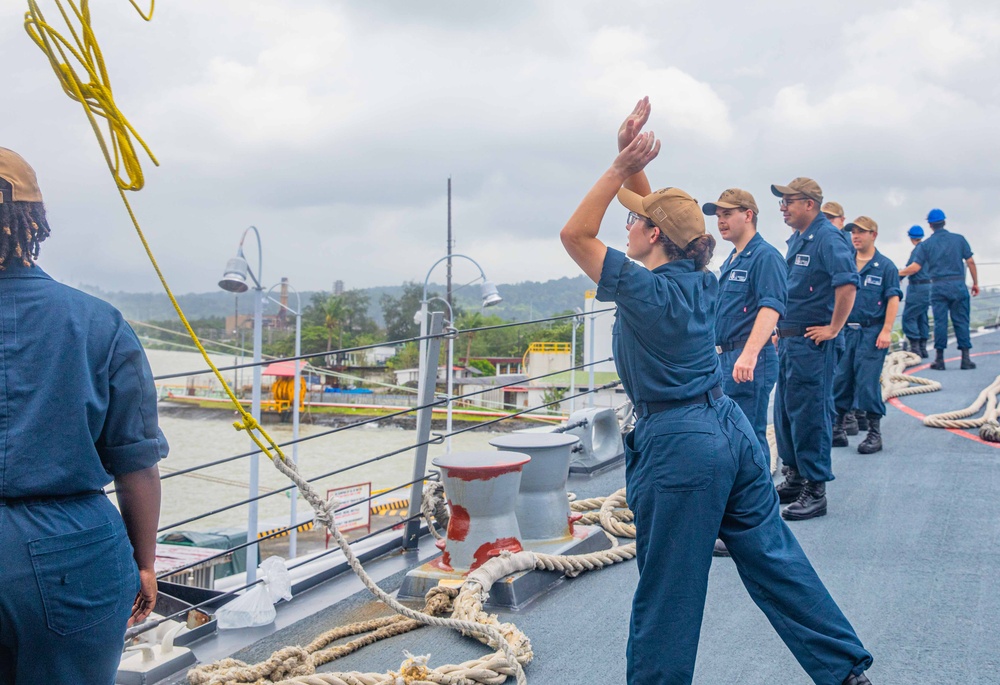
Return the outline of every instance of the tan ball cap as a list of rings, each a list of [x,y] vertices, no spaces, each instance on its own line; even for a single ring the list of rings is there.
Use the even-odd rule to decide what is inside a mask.
[[[0,193],[0,203],[5,201],[24,202],[42,202],[42,196],[37,183],[37,179],[34,171],[20,155],[6,148],[0,147],[0,177],[12,185],[11,197],[5,197],[6,193]]]
[[[839,203],[830,201],[823,204],[821,208],[821,212],[835,218],[845,216],[843,208]]]
[[[656,191],[644,197],[625,188],[620,189],[617,196],[622,205],[631,211],[648,218],[663,232],[670,241],[679,247],[684,248],[694,239],[706,234],[704,218],[696,200],[681,189],[668,187]]]
[[[852,231],[856,227],[860,228],[865,231],[872,232],[878,232],[878,225],[874,220],[866,216],[860,216],[853,221],[845,225],[844,230],[848,230]]]
[[[747,209],[751,210],[756,214],[760,214],[753,195],[747,191],[736,188],[732,188],[724,191],[720,196],[718,201],[714,203],[706,203],[702,206],[702,210],[705,215],[714,216],[718,208],[727,209]]]
[[[793,195],[800,194],[812,199],[818,203],[822,203],[823,199],[822,190],[817,182],[807,177],[799,177],[794,179],[786,186],[776,184],[771,186],[771,190],[774,195],[780,197],[784,195]]]

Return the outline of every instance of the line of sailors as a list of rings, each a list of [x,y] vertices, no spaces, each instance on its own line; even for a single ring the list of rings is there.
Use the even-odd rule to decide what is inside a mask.
[[[914,225],[908,233],[915,247],[903,271],[875,248],[879,225],[866,215],[846,223],[843,208],[836,202],[823,203],[823,191],[814,180],[800,176],[786,186],[772,185],[786,224],[793,229],[784,259],[756,230],[758,207],[751,193],[740,189],[725,190],[717,201],[702,205],[704,214],[717,217],[720,235],[735,246],[721,268],[715,339],[723,370],[723,391],[738,403],[751,423],[765,455],[769,453],[766,432],[769,395],[775,386],[774,428],[784,480],[776,486],[786,520],[807,520],[827,513],[826,483],[834,479],[830,447],[848,445],[848,436],[868,431],[857,451],[867,455],[882,450],[880,422],[885,413],[879,378],[891,340],[891,331],[902,296],[900,277],[910,277],[903,316],[904,332],[913,351],[925,356],[929,334],[927,308],[933,306],[937,357],[931,368],[944,369],[948,319],[951,315],[964,369],[976,368],[969,357],[969,292],[964,285],[966,264],[973,278],[972,295],[978,294],[977,272],[967,240],[945,229],[945,214],[936,208],[927,216],[933,235],[922,243],[923,229]],[[721,541],[716,546],[717,554],[726,554]]]

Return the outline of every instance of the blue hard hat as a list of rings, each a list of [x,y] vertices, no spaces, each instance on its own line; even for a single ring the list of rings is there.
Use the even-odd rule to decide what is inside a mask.
[[[923,238],[924,234],[924,231],[922,227],[918,225],[913,225],[908,229],[907,234],[911,238]]]
[[[927,220],[928,223],[939,223],[945,221],[946,217],[944,212],[940,209],[934,208],[928,213]]]

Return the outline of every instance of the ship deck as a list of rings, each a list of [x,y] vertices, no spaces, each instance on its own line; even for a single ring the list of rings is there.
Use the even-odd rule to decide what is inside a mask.
[[[876,660],[868,673],[874,685],[909,685],[926,682],[1000,683],[1000,514],[1000,445],[979,441],[975,431],[949,431],[923,427],[920,416],[965,407],[1000,373],[1000,333],[992,332],[974,338],[977,371],[959,371],[956,359],[949,362],[947,372],[910,370],[943,381],[942,391],[894,400],[883,423],[885,450],[873,456],[860,455],[855,448],[862,436],[851,438],[852,447],[835,449],[834,466],[837,479],[828,486],[829,514],[824,518],[790,524],[808,556]],[[631,598],[638,575],[633,561],[565,581],[518,612],[498,612],[502,621],[512,621],[531,638],[535,659],[525,670],[532,683],[621,683],[625,681],[625,647]],[[730,558],[713,561],[695,679],[695,683],[743,685],[805,684],[810,681],[746,593]],[[231,656],[254,663],[286,645],[302,645],[332,627],[388,613],[349,573],[306,592],[279,606],[278,622],[267,628],[224,632],[193,647],[202,662]],[[383,672],[400,667],[404,651],[431,655],[430,666],[475,659],[488,651],[482,644],[445,629],[426,628],[380,642],[325,666],[319,670]],[[438,552],[426,539],[417,553],[393,554],[367,566],[386,590],[397,589],[406,570]],[[572,478],[568,487],[580,497],[607,495],[623,486],[623,467],[592,478]]]

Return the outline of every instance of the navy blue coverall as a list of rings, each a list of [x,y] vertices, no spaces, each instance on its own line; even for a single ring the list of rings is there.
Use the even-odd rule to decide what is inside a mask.
[[[713,342],[718,282],[710,272],[697,270],[692,260],[678,260],[650,271],[626,259],[622,252],[608,248],[598,286],[597,300],[617,303],[612,342],[616,365],[625,390],[640,417],[625,441],[627,501],[635,516],[639,579],[633,601],[627,656],[629,684],[686,685],[692,682],[714,543],[717,536],[726,543],[747,590],[812,679],[823,685],[841,685],[848,675],[866,670],[873,660],[822,583],[779,513],[779,504],[766,459],[751,426],[736,403],[720,391],[721,370]]]
[[[776,350],[769,339],[758,354],[753,381],[738,383],[733,379],[733,369],[748,339],[761,307],[766,307],[784,315],[787,295],[787,280],[786,267],[780,253],[757,233],[734,259],[735,248],[722,267],[719,280],[720,289],[714,339],[720,350],[720,360],[722,367],[722,388],[726,395],[736,401],[749,421],[765,455],[771,454],[766,435],[769,399],[777,378],[778,362]]]
[[[931,279],[931,305],[934,317],[934,347],[938,350],[946,350],[948,317],[950,313],[958,349],[971,349],[970,324],[970,295],[965,283],[966,261],[974,255],[964,236],[950,232],[944,228],[934,230],[931,236],[916,246],[911,262],[920,264],[921,270],[917,273]]]
[[[834,385],[834,399],[835,409],[838,414],[845,414],[853,408],[881,416],[885,416],[885,406],[882,397],[880,378],[884,362],[888,349],[877,349],[876,341],[885,323],[886,309],[890,297],[902,297],[898,272],[894,263],[876,250],[872,258],[859,273],[861,283],[845,329],[846,335],[846,351],[837,369]]]
[[[930,336],[928,309],[930,305],[930,294],[931,290],[929,276],[922,270],[908,277],[908,282],[906,291],[902,316],[902,330],[905,337],[912,340],[928,340]],[[906,264],[908,266],[913,263],[917,249],[921,243],[914,247]]]
[[[112,685],[121,655],[126,624],[139,586],[138,571],[121,516],[101,489],[116,476],[151,467],[167,454],[167,442],[158,428],[155,390],[148,363],[136,336],[117,310],[104,302],[51,280],[40,268],[11,264],[0,272],[0,551],[0,685],[65,684]]]
[[[795,231],[787,241],[788,297],[785,317],[779,324],[779,371],[775,401],[774,422],[778,452],[782,461],[810,481],[825,482],[834,479],[831,458],[833,416],[833,380],[838,359],[836,339],[817,344],[804,336],[807,327],[829,325],[833,314],[836,288],[843,285],[857,286],[859,281],[853,252],[838,231],[821,212],[805,231]]]

